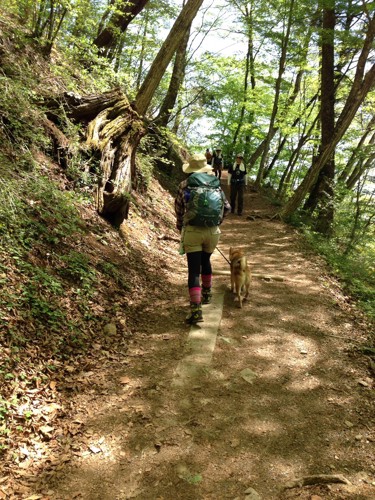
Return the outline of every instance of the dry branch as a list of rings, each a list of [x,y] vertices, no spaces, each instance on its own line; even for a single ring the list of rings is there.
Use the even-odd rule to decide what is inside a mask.
[[[338,483],[350,485],[351,484],[349,480],[347,480],[344,476],[339,474],[335,475],[325,474],[320,474],[318,475],[314,475],[301,477],[293,480],[288,483],[284,486],[284,489],[291,489],[296,487],[311,486],[309,485],[323,484]]]
[[[261,274],[257,273],[252,273],[252,276],[258,278],[266,280],[280,281],[280,282],[284,281],[285,278],[280,276],[274,275]],[[230,276],[230,270],[213,270],[213,274],[216,275],[226,275]]]

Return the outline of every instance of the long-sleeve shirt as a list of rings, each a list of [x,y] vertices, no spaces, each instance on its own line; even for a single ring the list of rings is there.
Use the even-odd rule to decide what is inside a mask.
[[[187,187],[187,179],[180,183],[175,201],[176,226],[180,232],[183,226],[183,218],[186,210],[185,191]],[[229,210],[230,211],[231,207],[224,194],[224,205],[223,218]],[[221,220],[220,224],[223,221]]]

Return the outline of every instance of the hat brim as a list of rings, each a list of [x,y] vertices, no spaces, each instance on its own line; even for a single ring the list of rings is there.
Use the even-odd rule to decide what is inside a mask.
[[[187,164],[183,164],[182,168],[183,172],[187,174],[190,173],[212,173],[213,170],[212,167],[208,165],[200,168],[198,169],[195,168],[190,166],[189,163],[185,163]]]

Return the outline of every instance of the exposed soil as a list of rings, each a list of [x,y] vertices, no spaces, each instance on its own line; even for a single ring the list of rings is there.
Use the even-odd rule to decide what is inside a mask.
[[[224,293],[224,306],[215,310],[221,319],[211,363],[198,366],[196,376],[176,385],[176,368],[189,354],[189,328],[184,323],[188,301],[185,257],[178,256],[178,242],[170,239],[148,238],[151,223],[157,225],[160,212],[173,223],[172,199],[164,192],[150,223],[140,211],[134,212],[123,231],[132,238],[133,265],[148,278],[147,295],[134,296],[123,315],[119,310],[112,322],[128,326],[117,350],[107,350],[101,333],[91,358],[70,381],[74,389],[61,388],[65,412],[54,424],[49,456],[13,473],[13,492],[2,487],[10,477],[0,480],[0,498],[115,500],[230,499],[375,499],[375,489],[373,380],[368,358],[358,349],[366,343],[366,325],[334,279],[327,273],[323,262],[307,250],[296,230],[275,219],[268,219],[276,210],[257,193],[247,191],[243,216],[229,215],[223,224],[219,248],[227,257],[230,246],[239,246],[246,251],[254,274],[249,299],[241,310],[229,290],[230,277],[222,273],[214,276],[214,294]],[[284,489],[292,479],[316,475],[343,475],[350,484],[318,484]],[[215,272],[229,271],[229,265],[216,251],[212,260]],[[113,258],[113,248],[101,247],[102,257]],[[167,236],[178,238],[172,229]]]

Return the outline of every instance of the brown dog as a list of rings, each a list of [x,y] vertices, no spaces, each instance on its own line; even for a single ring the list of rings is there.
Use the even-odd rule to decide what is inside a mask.
[[[242,308],[242,298],[241,293],[244,287],[245,291],[244,301],[248,297],[251,278],[251,273],[247,261],[247,257],[241,249],[237,248],[230,247],[229,253],[229,257],[231,270],[231,291],[236,293],[239,301],[239,307]]]

